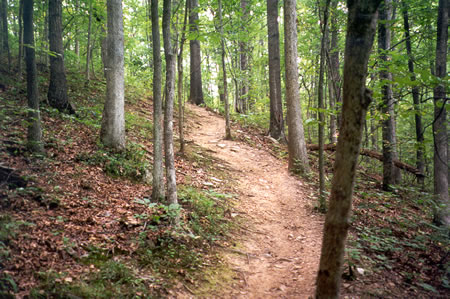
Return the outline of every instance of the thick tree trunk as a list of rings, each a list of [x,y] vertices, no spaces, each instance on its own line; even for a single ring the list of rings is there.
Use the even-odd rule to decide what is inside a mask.
[[[446,118],[446,86],[443,80],[439,85],[434,88],[434,120],[433,124],[434,144],[434,191],[436,198],[437,206],[435,210],[434,221],[438,224],[450,228],[450,200],[448,190],[448,134],[448,124]],[[444,80],[447,75],[446,65],[447,63],[448,32],[449,18],[449,0],[439,0],[437,28],[436,63],[436,76]]]
[[[229,107],[229,103],[227,87],[227,75],[225,61],[225,56],[226,54],[225,49],[225,45],[223,33],[222,16],[222,1],[218,0],[218,4],[219,6],[218,10],[220,31],[221,39],[221,59],[223,74],[223,92],[224,96],[225,114],[225,119],[226,123],[225,130],[225,138],[226,140],[230,140],[232,139],[231,132],[230,120]],[[236,85],[236,90],[238,90],[237,87]]]
[[[394,102],[391,82],[392,78],[391,73],[387,70],[389,58],[388,57],[387,51],[390,51],[391,45],[391,28],[392,5],[391,0],[384,0],[381,5],[379,15],[380,21],[378,25],[378,48],[382,69],[379,73],[380,78],[383,82],[382,87],[383,102],[382,111],[384,115],[384,119],[382,123],[383,147],[383,153],[384,157],[383,162],[383,190],[390,190],[392,185],[399,183],[399,174],[396,173],[395,167],[392,161],[396,156],[396,142]]]
[[[279,39],[278,16],[278,0],[267,0],[267,14],[268,36],[269,75],[270,101],[270,120],[269,135],[278,140],[285,140],[284,125],[281,91],[281,75],[280,58]]]
[[[8,21],[7,17],[8,13],[8,5],[7,0],[2,0],[1,4],[2,34],[2,47],[3,51],[2,52],[6,53],[8,61],[8,71],[10,70],[11,66],[11,56],[9,46]]]
[[[204,101],[202,87],[201,62],[200,43],[198,39],[191,39],[190,42],[190,96],[189,101],[197,105],[204,104]],[[199,29],[198,22],[199,18],[198,13],[198,0],[185,0],[190,2],[190,8],[189,21],[191,34],[195,35],[194,36],[199,34]]]
[[[415,114],[415,126],[417,146],[416,163],[418,170],[423,174],[425,170],[424,151],[424,147],[423,143],[424,139],[422,125],[422,121],[418,86],[412,86],[412,95]],[[406,2],[402,1],[403,16],[405,33],[406,47],[408,58],[408,68],[411,75],[411,81],[416,81],[416,76],[414,70],[414,60],[411,43],[410,36],[410,30],[408,12],[408,8]],[[424,184],[423,178],[418,178],[418,183],[422,185]]]
[[[50,79],[48,93],[48,100],[50,105],[62,112],[67,112],[71,114],[76,113],[69,101],[67,93],[67,84],[64,63],[64,54],[62,36],[62,0],[49,0],[49,24],[50,30],[49,34],[50,50],[53,53],[50,56]]]
[[[326,46],[328,38],[328,12],[329,8],[330,0],[326,0],[325,6],[323,12],[323,18],[321,46],[320,58],[319,75],[318,105],[319,111],[319,123],[318,127],[319,147],[319,209],[324,212],[326,211],[325,186],[324,156],[324,131],[325,121],[324,112],[323,112],[325,108],[324,103],[324,88],[326,84],[324,84],[324,75],[326,51]]]
[[[164,129],[164,142],[165,160],[167,189],[167,199],[169,204],[178,204],[177,197],[176,178],[174,157],[173,136],[173,111],[175,92],[175,71],[176,55],[173,50],[171,43],[171,0],[164,0],[163,9],[163,36],[166,67],[166,77],[165,100]]]
[[[106,99],[103,112],[100,136],[102,143],[108,147],[118,150],[125,149],[125,129],[124,106],[124,44],[123,25],[122,0],[107,0],[107,47],[105,71],[106,77]]]
[[[348,21],[345,54],[342,123],[338,140],[333,180],[328,212],[326,216],[319,270],[317,278],[316,298],[338,298],[346,239],[349,226],[349,218],[357,160],[361,142],[362,130],[367,109],[370,103],[370,93],[365,87],[368,61],[375,33],[376,21],[376,12],[381,0],[348,0]]]
[[[163,164],[163,140],[162,136],[163,132],[162,115],[162,97],[161,93],[162,77],[162,66],[160,48],[161,48],[160,41],[159,19],[158,12],[158,0],[151,0],[151,17],[152,27],[153,59],[153,119],[153,137],[154,153],[153,176],[153,183],[152,198],[155,202],[159,202],[164,199],[165,195]]]
[[[299,93],[298,72],[297,61],[298,57],[297,52],[297,29],[296,24],[297,20],[296,5],[296,0],[284,0],[284,18],[285,40],[285,58],[286,80],[286,94],[287,110],[288,132],[289,169],[291,171],[306,174],[309,172],[309,165],[304,134],[302,119]]]
[[[29,112],[28,113],[28,122],[27,145],[32,152],[43,152],[44,150],[42,142],[42,135],[41,120],[39,106],[38,85],[35,53],[34,44],[33,12],[33,0],[24,0],[24,43],[28,45],[25,49],[27,80],[27,95]]]

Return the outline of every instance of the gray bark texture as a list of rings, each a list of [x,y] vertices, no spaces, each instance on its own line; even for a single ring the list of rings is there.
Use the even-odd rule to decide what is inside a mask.
[[[171,204],[178,204],[177,196],[176,179],[174,156],[173,137],[173,110],[175,94],[175,71],[176,55],[171,44],[171,0],[164,0],[163,9],[163,37],[166,67],[166,77],[165,100],[164,127],[164,139],[165,161],[167,188],[167,201]]]
[[[151,12],[152,32],[153,54],[153,110],[153,124],[154,122],[153,131],[154,159],[153,170],[153,183],[152,198],[156,203],[165,198],[165,195],[163,164],[163,140],[162,136],[163,132],[162,115],[162,97],[161,93],[162,77],[162,66],[160,48],[161,50],[158,9],[158,0],[151,0]]]
[[[270,114],[270,118],[269,135],[278,140],[280,139],[285,140],[284,125],[281,91],[281,77],[279,40],[278,15],[278,0],[267,0],[267,15],[268,37],[269,74]]]
[[[383,81],[382,86],[382,92],[383,102],[382,111],[385,118],[382,123],[383,153],[384,158],[383,163],[383,190],[390,190],[392,185],[399,183],[399,175],[396,170],[393,161],[397,157],[396,150],[395,114],[394,109],[394,102],[391,82],[392,78],[391,73],[387,70],[389,58],[387,52],[390,51],[391,45],[391,32],[390,25],[392,14],[392,5],[391,0],[383,0],[379,11],[378,38],[378,48],[380,59],[381,69],[379,73],[380,80]]]
[[[2,27],[2,52],[3,52],[7,55],[8,63],[8,71],[10,70],[11,64],[11,56],[9,46],[8,22],[7,18],[8,10],[8,5],[7,0],[1,0],[1,17],[2,23],[1,21]]]
[[[124,106],[124,44],[123,25],[122,0],[107,0],[107,46],[105,62],[106,88],[106,99],[103,112],[100,136],[102,143],[108,147],[118,150],[123,150],[125,147],[125,129]]]
[[[34,41],[33,14],[33,10],[34,0],[24,0],[24,14],[23,18],[24,24],[24,42],[27,46],[25,50],[27,81],[27,91],[28,107],[30,110],[28,113],[28,122],[27,145],[32,152],[43,152],[41,120],[39,106],[38,84],[37,77],[36,60],[35,56]]]
[[[297,29],[296,24],[297,20],[296,5],[296,0],[284,0],[284,18],[285,40],[285,59],[286,81],[287,123],[288,121],[288,140],[289,162],[288,166],[291,171],[303,174],[309,173],[309,165],[303,127],[300,102],[298,77],[297,54]]]
[[[450,228],[450,202],[448,190],[448,134],[448,124],[446,118],[446,85],[443,80],[439,85],[434,88],[434,120],[433,124],[434,144],[434,191],[437,204],[434,215],[434,223]],[[449,0],[439,0],[437,31],[436,62],[436,68],[435,72],[436,76],[444,80],[447,74],[446,63],[447,65],[447,58],[449,14]]]
[[[240,40],[239,43],[240,68],[242,81],[239,96],[236,105],[236,112],[241,113],[247,113],[248,101],[249,86],[248,71],[248,41],[244,41]],[[242,15],[241,19],[242,25],[240,29],[247,33],[247,23],[249,14],[248,13],[248,0],[240,0],[240,4]]]
[[[412,95],[415,114],[415,128],[417,145],[416,164],[419,171],[423,174],[425,173],[425,169],[424,150],[423,145],[424,137],[423,135],[421,111],[420,105],[419,88],[418,86],[412,86]],[[411,41],[410,36],[410,30],[407,3],[403,0],[402,5],[405,35],[407,55],[408,55],[408,67],[411,77],[411,81],[416,81],[416,76],[414,70],[414,57],[412,51]],[[424,181],[424,177],[418,177],[418,183],[423,185]]]
[[[180,42],[179,52],[177,58],[177,67],[178,75],[177,90],[178,96],[177,94],[178,100],[178,125],[179,129],[180,149],[180,153],[184,153],[185,146],[184,137],[184,114],[183,91],[183,52],[185,40],[186,40],[185,36],[187,21],[188,7],[188,1],[186,1],[184,16],[183,26],[182,31]]]
[[[202,87],[201,63],[200,40],[194,39],[190,41],[190,92],[189,101],[197,105],[204,104],[204,101]],[[198,0],[185,0],[190,2],[189,11],[190,9],[189,21],[190,33],[199,35],[199,28],[198,23],[199,19],[198,12],[198,7],[199,5]]]
[[[89,0],[89,14],[88,29],[86,57],[86,76],[85,74],[86,83],[89,84],[90,76],[90,58],[91,60],[90,53],[91,53],[90,49],[91,45],[92,25],[92,13],[93,15],[92,2],[94,0]]]
[[[19,25],[19,45],[18,64],[18,77],[20,81],[22,79],[23,59],[23,49],[24,51],[23,44],[23,4],[24,0],[20,0],[19,3],[19,15],[18,19]]]
[[[64,53],[62,37],[62,0],[49,0],[49,4],[48,8],[49,14],[49,35],[50,51],[53,53],[50,56],[50,82],[47,96],[50,105],[62,112],[67,112],[71,114],[76,113],[69,101],[67,93],[67,84],[64,63]]]
[[[339,32],[338,30],[339,26],[337,18],[337,6],[338,0],[332,0],[330,10],[330,28],[331,38],[330,49],[328,52],[329,82],[329,94],[330,110],[336,110],[336,103],[342,102],[341,95],[341,80],[339,70],[340,65],[339,58],[339,50],[338,46],[339,36]],[[337,143],[337,137],[338,117],[334,114],[330,114],[330,134],[329,138],[331,143]]]
[[[338,140],[331,193],[329,201],[329,209],[326,216],[319,269],[317,279],[316,298],[338,298],[346,239],[349,226],[349,219],[357,160],[360,148],[366,112],[371,100],[370,93],[365,87],[368,61],[374,38],[376,26],[376,12],[381,0],[348,0],[348,18],[345,55],[343,91],[343,104],[342,123]]]
[[[223,92],[225,111],[225,123],[226,121],[225,130],[225,140],[232,140],[231,132],[229,106],[229,101],[227,87],[227,75],[225,61],[226,52],[225,51],[225,43],[223,34],[222,13],[222,1],[218,0],[218,4],[219,6],[218,11],[219,21],[221,40],[221,59],[223,75],[222,80],[223,78]]]

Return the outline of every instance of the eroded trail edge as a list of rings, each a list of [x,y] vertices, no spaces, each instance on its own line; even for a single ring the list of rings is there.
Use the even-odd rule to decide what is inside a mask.
[[[215,114],[199,107],[189,105],[189,110],[196,115],[196,123],[191,130],[190,138],[199,145],[212,151],[214,156],[227,162],[234,172],[238,182],[239,200],[236,213],[245,219],[242,234],[236,236],[238,247],[225,250],[225,259],[239,277],[222,297],[245,298],[307,298],[313,294],[319,259],[322,235],[323,217],[311,211],[315,200],[311,197],[313,190],[298,179],[288,174],[286,163],[277,159],[264,150],[256,149],[241,142],[224,140],[224,120]]]

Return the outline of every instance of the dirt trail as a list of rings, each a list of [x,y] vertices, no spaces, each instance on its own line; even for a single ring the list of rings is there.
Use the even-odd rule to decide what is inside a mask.
[[[313,294],[320,252],[323,218],[311,212],[312,200],[308,196],[312,191],[309,187],[288,173],[286,163],[275,158],[265,151],[253,148],[241,142],[223,140],[224,132],[224,120],[215,114],[190,104],[189,108],[196,116],[197,122],[191,130],[190,138],[196,143],[213,151],[216,157],[228,162],[230,167],[237,173],[239,195],[238,214],[247,219],[246,226],[238,238],[239,249],[227,251],[226,258],[231,266],[241,279],[234,284],[226,294],[221,294],[221,297],[246,298],[307,298]]]

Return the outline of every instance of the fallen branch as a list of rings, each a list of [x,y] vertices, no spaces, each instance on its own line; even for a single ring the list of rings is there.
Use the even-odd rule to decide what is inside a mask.
[[[418,177],[423,177],[426,176],[422,173],[416,168],[410,165],[405,163],[398,160],[393,160],[393,162],[396,167],[409,172],[417,176]],[[372,150],[366,149],[365,150],[364,148],[360,150],[360,154],[366,156],[376,159],[380,161],[383,161],[383,155],[380,153]],[[324,146],[324,150],[335,151],[336,149],[336,144],[325,144]],[[306,149],[313,151],[317,151],[319,148],[318,144],[308,144]]]

